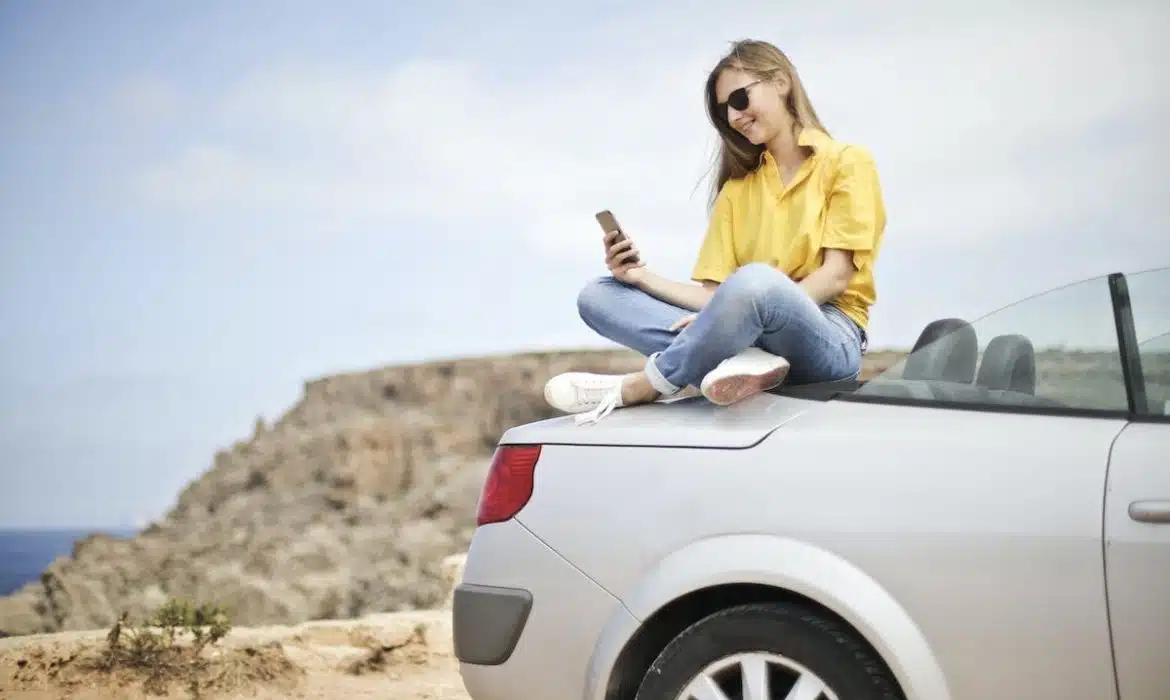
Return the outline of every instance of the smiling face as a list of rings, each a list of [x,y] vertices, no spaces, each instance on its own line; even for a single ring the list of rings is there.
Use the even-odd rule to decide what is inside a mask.
[[[734,68],[727,68],[720,72],[714,86],[714,104],[718,118],[725,121],[733,129],[754,145],[766,144],[778,134],[792,127],[792,119],[785,105],[789,86],[782,76],[771,80],[765,80],[753,74]]]
[[[736,42],[708,73],[704,85],[703,96],[708,117],[720,138],[715,162],[716,172],[713,178],[710,203],[712,207],[727,180],[744,177],[761,166],[763,155],[770,144],[783,145],[775,139],[785,134],[796,136],[804,129],[815,129],[828,135],[813,106],[793,64],[779,48],[765,41],[746,39]]]

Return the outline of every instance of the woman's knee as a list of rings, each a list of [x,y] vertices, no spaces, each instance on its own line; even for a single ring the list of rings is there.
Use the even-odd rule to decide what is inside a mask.
[[[734,304],[748,306],[755,305],[766,299],[775,299],[779,295],[789,293],[794,290],[798,291],[794,283],[781,271],[765,263],[749,263],[739,268],[728,277],[720,287]]]
[[[609,315],[614,307],[620,291],[621,283],[611,276],[603,276],[590,281],[583,286],[577,295],[577,306],[580,317],[588,324],[601,317]]]

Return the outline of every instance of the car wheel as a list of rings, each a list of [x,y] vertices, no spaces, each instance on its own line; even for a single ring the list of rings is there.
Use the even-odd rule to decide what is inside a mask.
[[[897,684],[882,662],[851,632],[826,617],[796,605],[780,603],[753,603],[726,609],[707,616],[675,637],[647,670],[635,700],[904,700]]]

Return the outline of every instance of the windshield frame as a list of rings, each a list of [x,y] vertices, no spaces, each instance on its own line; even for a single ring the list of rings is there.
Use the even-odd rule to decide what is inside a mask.
[[[1128,411],[1131,416],[1150,414],[1147,397],[1139,343],[1136,333],[1131,297],[1126,276],[1120,272],[1109,275],[1108,280],[1114,315],[1114,322],[1117,330],[1122,374],[1125,385],[1128,407]]]

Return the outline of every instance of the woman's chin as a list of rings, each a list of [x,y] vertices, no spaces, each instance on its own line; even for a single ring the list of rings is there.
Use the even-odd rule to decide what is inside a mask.
[[[745,138],[752,144],[757,146],[766,143],[768,140],[767,135],[762,128],[755,124],[740,133]]]

